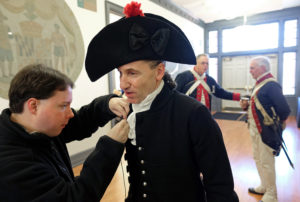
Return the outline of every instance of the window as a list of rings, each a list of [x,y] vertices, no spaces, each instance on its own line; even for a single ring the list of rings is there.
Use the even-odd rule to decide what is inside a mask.
[[[114,71],[113,69],[115,84],[114,88],[116,89],[120,89],[120,74],[118,70],[117,72],[116,68]],[[109,23],[111,23],[115,22],[121,18],[123,17],[113,12],[110,12],[109,15]]]
[[[298,45],[297,44],[297,20],[287,20],[289,21],[285,21],[284,26],[284,47],[289,47]]]
[[[218,81],[218,58],[210,58],[209,61],[209,75],[216,80],[217,83]]]
[[[121,18],[123,17],[121,16],[120,15],[113,12],[110,12],[109,15],[109,23],[111,23],[115,22]]]
[[[287,52],[283,54],[283,80],[282,84],[283,92],[284,95],[294,95],[295,93],[295,85],[296,61],[296,52]]]
[[[218,51],[218,32],[216,31],[210,31],[209,34],[209,53],[217,53]]]
[[[105,3],[106,11],[106,24],[109,24],[114,22],[118,20],[124,16],[122,12],[123,10],[123,8],[121,7],[106,1]],[[115,69],[110,72],[109,73],[109,92],[111,93],[115,91],[120,89],[120,76],[119,72]]]
[[[223,52],[244,51],[269,49],[278,48],[278,23],[268,23],[270,24],[250,25],[243,25],[235,28],[229,29],[223,29]]]

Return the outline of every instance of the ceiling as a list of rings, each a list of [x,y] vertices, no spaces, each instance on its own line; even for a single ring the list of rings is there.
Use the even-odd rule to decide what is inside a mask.
[[[210,23],[219,20],[227,20],[242,16],[247,17],[252,16],[250,15],[266,12],[272,11],[279,10],[292,7],[300,6],[300,0],[169,0],[176,5],[182,8],[191,15],[196,18],[199,18],[206,23]]]

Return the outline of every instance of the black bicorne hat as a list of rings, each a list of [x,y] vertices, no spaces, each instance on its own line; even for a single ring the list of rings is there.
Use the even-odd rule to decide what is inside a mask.
[[[145,16],[125,17],[104,27],[92,40],[89,45],[85,62],[86,70],[91,81],[95,81],[112,70],[130,62],[141,60],[159,60],[185,64],[196,64],[195,54],[189,41],[185,35],[179,27],[162,17],[152,14],[145,14]]]

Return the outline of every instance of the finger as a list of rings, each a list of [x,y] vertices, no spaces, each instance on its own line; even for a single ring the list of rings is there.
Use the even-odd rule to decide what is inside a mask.
[[[129,105],[130,104],[126,102],[124,108],[125,108],[125,112],[128,114],[130,110]]]
[[[129,131],[129,125],[126,119],[122,119],[119,123],[120,123],[120,126],[122,130]]]
[[[126,119],[127,118],[127,114],[125,110],[122,106],[119,106],[118,111],[117,112],[119,117],[123,119],[125,118]]]
[[[117,117],[122,118],[122,113],[119,112],[119,110],[114,110],[114,113]]]
[[[120,99],[120,102],[116,103],[116,104],[113,109],[114,110],[112,110],[115,115],[119,117],[123,117],[125,112],[124,113],[125,109],[124,110],[123,105],[126,105],[122,103]]]
[[[122,118],[126,120],[127,118],[127,113],[123,107],[122,114]]]
[[[122,119],[123,118],[118,116],[115,118],[117,122],[121,121]]]
[[[123,119],[119,122],[121,129],[122,127],[122,129],[126,127],[126,125],[128,125],[126,120],[124,119]]]
[[[127,99],[123,99],[123,104],[124,114],[125,112],[124,118],[127,119],[127,116],[130,110],[129,105],[129,101],[128,103]]]
[[[129,112],[129,108],[128,104],[124,103],[126,104],[122,105],[121,114],[122,112],[122,117],[125,119],[127,119],[127,116]]]

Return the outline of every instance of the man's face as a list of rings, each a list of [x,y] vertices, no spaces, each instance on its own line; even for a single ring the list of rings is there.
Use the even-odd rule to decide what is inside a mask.
[[[160,82],[163,77],[165,69],[164,65],[161,63],[155,68],[150,68],[151,63],[148,61],[141,60],[132,62],[119,67],[118,69],[120,73],[120,87],[124,92],[127,98],[129,103],[138,104],[142,102],[145,98],[157,88]]]
[[[258,64],[255,60],[251,62],[250,65],[250,72],[253,78],[256,79],[265,72],[264,68],[258,65]]]
[[[66,90],[62,91],[55,91],[53,96],[47,99],[37,100],[37,106],[36,111],[35,122],[36,130],[45,134],[52,137],[59,135],[64,127],[66,126],[70,118],[72,118],[74,115],[70,107],[72,100],[72,89],[69,85]]]
[[[200,76],[208,70],[209,60],[207,56],[200,56],[197,60],[196,71]]]

